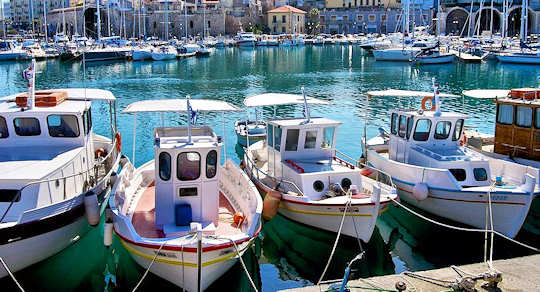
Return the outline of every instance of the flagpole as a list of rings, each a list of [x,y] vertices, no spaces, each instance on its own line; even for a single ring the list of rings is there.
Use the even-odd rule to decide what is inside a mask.
[[[307,98],[305,92],[305,88],[303,87],[301,88],[302,92],[304,101],[305,112],[305,116],[307,120],[306,119],[305,123],[309,123],[310,121],[310,113],[307,101]]]
[[[190,103],[190,95],[187,95],[186,98],[187,107],[187,111],[188,117],[187,116],[188,128],[188,144],[192,144],[191,131],[191,113],[192,111]]]

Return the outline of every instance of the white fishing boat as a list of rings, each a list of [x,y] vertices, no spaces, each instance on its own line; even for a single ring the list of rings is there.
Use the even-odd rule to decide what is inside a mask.
[[[425,50],[431,47],[428,43],[424,42],[418,42],[411,45],[404,46],[400,47],[389,48],[377,49],[371,50],[374,56],[376,61],[405,61],[407,62],[413,59],[417,55],[423,51],[421,50]]]
[[[418,64],[442,64],[451,63],[455,60],[456,56],[454,54],[450,53],[443,53],[438,49],[434,49],[436,50],[431,50],[423,51],[414,56],[414,57],[411,61]]]
[[[0,256],[6,263],[11,272],[16,272],[50,257],[66,248],[75,242],[87,232],[89,223],[97,226],[109,194],[110,185],[120,160],[121,141],[120,136],[116,131],[115,97],[108,91],[95,89],[55,89],[33,92],[33,82],[29,87],[31,91],[0,98],[0,192],[2,199],[0,203]],[[110,113],[110,138],[93,133],[91,107],[93,102],[98,100],[109,102]],[[0,269],[0,278],[8,275],[6,269]]]
[[[114,229],[122,244],[137,263],[154,274],[189,291],[202,291],[232,267],[254,241],[261,229],[260,217],[262,210],[262,202],[256,188],[238,166],[225,158],[225,165],[220,164],[223,141],[209,126],[191,126],[195,112],[227,112],[240,110],[225,101],[189,99],[149,100],[132,103],[125,109],[126,113],[139,114],[147,112],[188,112],[188,126],[155,128],[151,139],[154,146],[155,159],[145,163],[136,169],[130,164],[124,166],[113,189],[109,202],[113,215]]]
[[[151,58],[155,61],[159,61],[175,59],[177,56],[177,51],[174,47],[170,46],[163,46],[152,49]]]
[[[327,104],[327,102],[313,98],[300,95],[266,94],[247,98],[243,103],[247,106],[272,106],[288,104],[304,103],[306,118],[272,119],[267,122],[267,139],[247,146],[243,161],[244,169],[261,192],[266,195],[265,202],[265,213],[267,200],[277,202],[274,209],[282,215],[297,222],[328,231],[358,238],[366,242],[369,241],[379,214],[387,209],[392,199],[397,199],[396,191],[392,187],[375,181],[363,175],[366,171],[357,167],[357,162],[337,150],[335,146],[337,129],[341,123],[325,118],[310,118],[308,103],[319,104]]]
[[[182,53],[195,53],[199,50],[200,46],[196,44],[188,43],[189,44],[185,44],[181,47],[186,51]]]
[[[241,47],[255,47],[257,40],[254,34],[253,33],[249,33],[241,32],[243,33],[238,33],[236,37],[235,38],[236,42],[236,46]]]
[[[244,121],[246,120],[235,121],[235,131],[237,138],[238,144],[244,147],[248,145],[248,134],[249,136],[249,142],[250,144],[266,139],[266,124],[264,121],[252,120]]]
[[[137,47],[132,50],[132,60],[136,61],[141,60],[145,60],[152,59],[152,47],[148,46],[144,47]]]
[[[434,84],[433,103],[432,107],[418,110],[412,109],[400,109],[391,111],[391,130],[367,142],[367,160],[369,164],[390,174],[402,200],[432,214],[481,229],[490,228],[486,223],[486,213],[490,203],[494,230],[513,238],[520,230],[529,210],[534,193],[538,175],[525,170],[508,166],[497,160],[492,160],[478,152],[464,146],[463,131],[466,115],[452,112],[441,112],[437,84]]]

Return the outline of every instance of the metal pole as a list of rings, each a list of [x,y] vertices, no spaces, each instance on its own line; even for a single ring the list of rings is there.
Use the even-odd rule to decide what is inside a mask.
[[[108,35],[110,38],[111,34],[111,30],[110,15],[110,4],[111,3],[107,2],[107,17],[108,31]]]
[[[186,43],[188,38],[188,34],[187,17],[187,2],[184,0],[184,10],[185,16],[184,14],[185,18],[185,38],[186,40],[185,39]]]
[[[86,22],[85,17],[86,7],[86,3],[85,5],[86,0],[83,0],[83,37],[86,37]]]
[[[46,1],[48,0],[44,0],[43,3],[44,24],[44,30],[45,38],[45,42],[48,43],[48,37],[47,20],[47,16]],[[2,5],[2,17],[4,20],[4,16],[3,12],[4,10]],[[5,38],[5,25],[3,29],[4,33],[4,40]],[[3,6],[3,0],[0,0],[2,3]]]
[[[226,137],[226,129],[225,125],[224,112],[222,112],[222,116],[223,132],[223,140],[224,158],[224,163],[225,163],[227,159]],[[249,147],[249,144],[248,145]]]
[[[101,40],[101,26],[100,11],[100,7],[99,0],[96,0],[96,4],[97,18],[97,36],[98,40]]]
[[[133,126],[133,138],[132,159],[132,163],[135,167],[135,162],[136,144],[136,127],[137,117],[137,113],[134,113]]]
[[[191,106],[189,101],[190,99],[190,95],[188,95],[186,96],[187,110],[187,114],[188,132],[188,144],[190,144],[192,143],[191,130],[191,114],[190,110]]]

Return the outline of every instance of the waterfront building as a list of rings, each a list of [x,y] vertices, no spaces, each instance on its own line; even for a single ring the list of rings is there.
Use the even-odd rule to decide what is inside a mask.
[[[507,36],[514,36],[519,34],[521,23],[521,7],[522,1],[508,1],[510,4],[506,18],[503,12],[503,0],[493,0],[493,9],[490,1],[484,1],[474,0],[471,8],[471,1],[461,0],[441,0],[441,32],[451,35],[469,36],[493,33],[498,34],[502,33],[503,22],[507,22]],[[529,34],[533,33],[535,34],[540,33],[540,0],[529,0],[527,30]]]
[[[305,33],[305,16],[306,12],[297,8],[287,5],[285,5],[268,11],[267,20],[267,24],[270,29],[272,33],[276,34],[283,33],[291,34],[298,33]]]
[[[14,27],[25,29],[33,29],[36,31],[39,29],[40,19],[43,18],[44,8],[49,12],[55,9],[67,8],[71,6],[70,0],[10,0],[11,13],[10,14],[12,23]]]

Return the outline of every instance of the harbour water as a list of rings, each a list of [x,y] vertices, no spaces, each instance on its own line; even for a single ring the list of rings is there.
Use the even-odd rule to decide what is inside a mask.
[[[312,116],[323,116],[343,122],[338,131],[337,148],[353,157],[361,156],[360,143],[367,114],[367,136],[373,137],[380,127],[388,128],[389,120],[388,110],[398,107],[419,107],[420,100],[387,98],[367,99],[364,94],[367,90],[380,90],[389,88],[430,91],[432,76],[440,83],[440,92],[460,95],[461,90],[481,88],[506,89],[518,87],[538,87],[540,82],[540,67],[495,63],[412,66],[408,63],[377,62],[357,46],[326,46],[314,47],[216,50],[209,58],[195,58],[158,62],[108,62],[88,63],[85,69],[80,62],[68,63],[53,60],[38,62],[36,89],[76,87],[102,88],[112,91],[118,99],[118,126],[123,138],[123,152],[132,159],[133,117],[120,111],[136,100],[151,99],[182,98],[188,94],[193,98],[210,98],[228,101],[239,106],[246,96],[268,92],[299,93],[304,86],[307,94],[331,101],[333,106],[312,107]],[[401,209],[393,207],[380,217],[370,242],[361,246],[352,238],[342,238],[326,279],[341,278],[346,263],[364,249],[367,256],[355,266],[355,278],[441,267],[483,261],[484,234],[469,234],[448,230],[425,222]],[[91,229],[68,249],[53,257],[16,274],[17,278],[28,291],[103,291],[108,279],[108,291],[131,291],[145,272],[136,265],[116,239],[110,249],[103,246],[103,225]],[[243,257],[257,285],[265,291],[296,287],[316,283],[325,265],[336,235],[315,230],[279,216],[264,224],[263,231],[253,248]],[[461,112],[471,115],[466,125],[482,132],[493,133],[495,106],[490,100],[460,98],[443,99],[443,109]],[[153,158],[152,129],[161,123],[159,115],[145,115],[137,120],[137,140],[135,162],[137,166]],[[221,125],[221,115],[209,115],[199,117],[225,138],[227,157],[239,163],[241,149],[237,147],[233,127],[234,121],[245,117],[245,112],[225,116],[225,133]],[[0,62],[1,96],[26,91],[26,85],[19,74],[30,63]],[[237,265],[212,286],[210,290],[250,291],[250,285],[241,266]],[[502,240],[495,240],[495,258],[505,258],[529,254],[525,250]],[[107,104],[98,104],[93,110],[95,132],[107,134],[107,124],[97,122],[108,120]],[[141,286],[141,291],[176,288],[150,273]],[[283,107],[278,109],[278,116],[286,117],[301,114],[301,107]],[[176,125],[185,123],[185,113],[166,115],[166,124]],[[4,291],[16,290],[15,286],[8,277],[0,281]],[[530,243],[538,242],[538,238],[521,233],[517,239]],[[272,115],[271,109],[265,109],[264,116]]]

